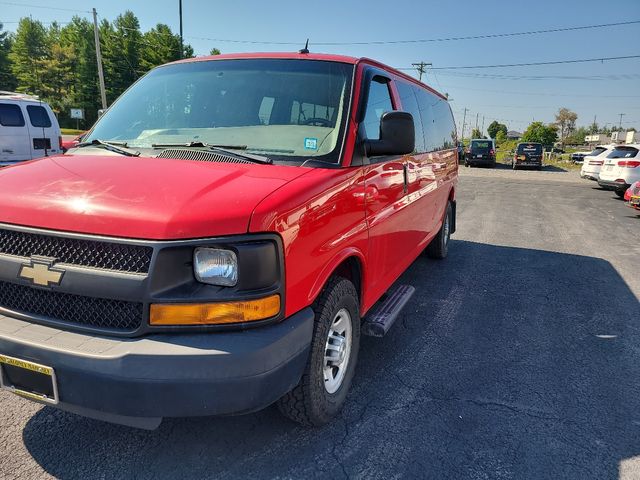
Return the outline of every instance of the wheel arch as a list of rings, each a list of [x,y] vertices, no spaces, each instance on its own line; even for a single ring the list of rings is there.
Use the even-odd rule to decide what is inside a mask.
[[[361,312],[365,288],[364,279],[365,259],[361,251],[357,249],[347,249],[334,257],[334,258],[321,272],[309,293],[309,303],[315,302],[329,280],[334,276],[340,276],[346,278],[352,282],[359,296],[358,301]]]

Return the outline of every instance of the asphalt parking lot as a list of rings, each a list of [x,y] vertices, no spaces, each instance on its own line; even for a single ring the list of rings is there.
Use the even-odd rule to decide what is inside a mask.
[[[458,204],[458,226],[447,261],[417,260],[399,281],[414,285],[418,290],[398,322],[384,339],[364,338],[355,383],[346,408],[334,423],[318,430],[302,428],[283,419],[274,408],[244,417],[166,420],[157,431],[149,432],[105,424],[42,407],[0,392],[0,478],[330,478],[577,479],[640,478],[640,218],[611,192],[599,190],[594,182],[579,180],[577,173],[520,171],[462,168]]]

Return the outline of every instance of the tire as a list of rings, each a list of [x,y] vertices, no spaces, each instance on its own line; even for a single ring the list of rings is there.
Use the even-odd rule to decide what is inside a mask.
[[[360,323],[358,295],[353,283],[343,277],[332,277],[313,306],[315,314],[314,329],[308,361],[299,384],[277,401],[280,412],[289,419],[306,426],[318,426],[326,424],[337,415],[345,402],[354,374],[358,356],[360,336]],[[350,329],[346,327],[343,337],[347,339],[347,330],[350,330],[351,341],[348,347],[337,347],[335,339],[340,336],[336,334],[339,330],[338,325],[346,326],[348,322]],[[327,353],[346,359],[342,373],[338,366],[330,366],[326,359]],[[340,345],[347,345],[347,340]],[[330,379],[325,376],[328,372]],[[328,337],[333,334],[332,340]]]
[[[625,191],[623,190],[615,190],[616,195],[620,198],[624,198]]]
[[[452,220],[452,209],[451,202],[447,202],[444,220],[440,229],[437,234],[426,248],[426,253],[429,258],[438,259],[442,259],[446,258],[448,251],[448,246],[450,238],[450,228]]]

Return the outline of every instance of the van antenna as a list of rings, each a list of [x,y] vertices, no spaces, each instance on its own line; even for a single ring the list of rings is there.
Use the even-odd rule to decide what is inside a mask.
[[[307,37],[306,43],[304,48],[300,50],[299,51],[300,54],[308,54],[309,52],[308,46],[309,44],[309,40]]]

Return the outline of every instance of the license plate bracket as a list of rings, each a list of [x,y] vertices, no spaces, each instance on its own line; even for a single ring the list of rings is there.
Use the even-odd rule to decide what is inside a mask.
[[[29,399],[51,404],[58,404],[59,401],[56,376],[53,368],[33,362],[12,357],[0,354],[0,389],[6,390]]]

